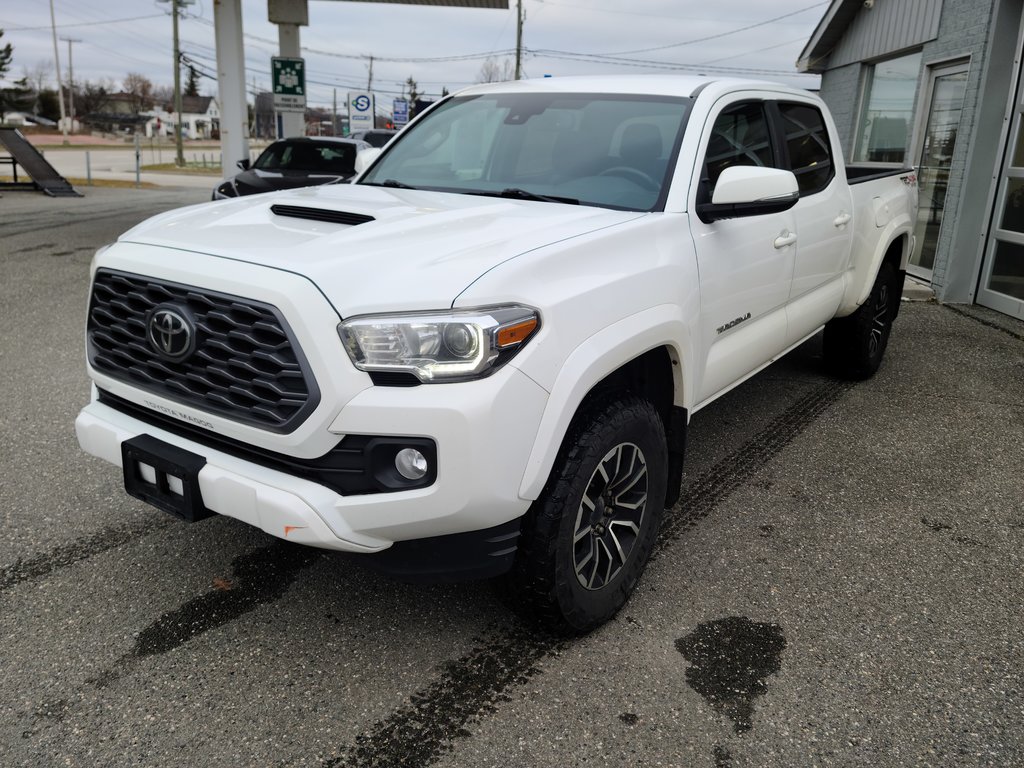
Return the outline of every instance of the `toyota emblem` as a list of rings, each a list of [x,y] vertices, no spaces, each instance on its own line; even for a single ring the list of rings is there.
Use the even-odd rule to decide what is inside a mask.
[[[175,362],[183,360],[193,352],[195,347],[195,324],[189,312],[182,307],[162,305],[153,310],[147,323],[147,335],[150,346],[163,358]]]

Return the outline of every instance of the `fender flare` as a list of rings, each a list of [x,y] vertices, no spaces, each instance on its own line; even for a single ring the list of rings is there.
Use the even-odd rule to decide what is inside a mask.
[[[688,373],[693,367],[687,364],[690,359],[689,329],[684,321],[679,307],[674,305],[659,305],[622,319],[587,338],[570,353],[558,373],[541,419],[519,491],[520,498],[533,501],[537,498],[547,481],[569,425],[587,394],[600,382],[613,372],[652,349],[668,347],[673,361],[674,403],[684,407],[683,397],[694,390]]]
[[[905,270],[912,248],[907,246],[913,241],[913,224],[909,215],[905,213],[892,219],[882,230],[878,237],[876,247],[869,260],[862,260],[863,267],[853,264],[842,302],[836,313],[837,318],[850,315],[860,307],[868,297],[882,263],[893,243],[906,236],[906,243],[903,247],[900,259],[900,269]]]

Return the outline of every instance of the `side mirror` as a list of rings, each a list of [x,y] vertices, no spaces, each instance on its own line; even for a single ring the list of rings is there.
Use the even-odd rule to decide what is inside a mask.
[[[799,199],[799,187],[795,176],[791,171],[753,166],[732,166],[724,170],[717,180],[711,203],[701,203],[696,206],[696,214],[705,223],[723,219],[782,212],[794,206]]]
[[[244,170],[248,170],[251,166],[251,162],[249,158],[245,158],[236,162],[237,167],[244,171]]]
[[[379,148],[369,148],[358,151],[355,161],[354,166],[356,174],[362,174],[376,159],[380,155],[382,150]]]

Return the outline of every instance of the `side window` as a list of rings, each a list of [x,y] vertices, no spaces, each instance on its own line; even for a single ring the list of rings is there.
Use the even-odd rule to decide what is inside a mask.
[[[705,161],[701,197],[703,202],[710,202],[718,178],[725,169],[732,166],[750,166],[773,167],[775,163],[765,109],[761,102],[744,102],[730,107],[718,115],[713,126]]]
[[[823,190],[833,178],[834,172],[831,154],[831,145],[822,114],[817,108],[806,104],[780,103],[779,108],[791,168],[797,179],[801,196],[806,196]]]

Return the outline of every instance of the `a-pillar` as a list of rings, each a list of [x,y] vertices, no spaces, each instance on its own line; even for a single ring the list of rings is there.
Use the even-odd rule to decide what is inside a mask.
[[[247,102],[245,89],[243,35],[241,0],[214,0],[215,41],[218,76],[218,98],[220,109],[220,127],[222,162],[222,177],[226,180],[238,172],[237,161],[249,158],[249,132]]]
[[[289,58],[301,58],[300,27],[308,25],[308,0],[268,0],[268,17],[270,22],[278,25],[279,47],[279,56]],[[281,138],[305,135],[305,115],[300,112],[281,112]]]

